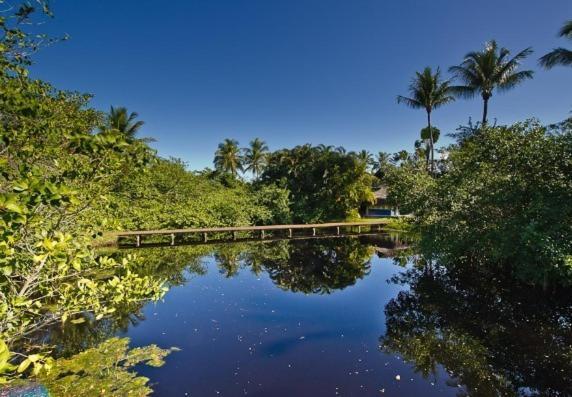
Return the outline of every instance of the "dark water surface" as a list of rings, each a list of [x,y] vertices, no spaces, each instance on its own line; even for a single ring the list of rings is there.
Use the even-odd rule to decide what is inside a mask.
[[[455,395],[460,388],[446,385],[443,370],[425,380],[397,355],[380,352],[379,339],[385,332],[384,306],[405,287],[386,282],[395,274],[403,270],[390,259],[377,257],[370,247],[342,240],[332,241],[313,240],[287,244],[289,259],[277,266],[270,266],[258,272],[243,260],[236,271],[221,264],[221,259],[213,256],[205,257],[206,274],[199,276],[188,274],[190,281],[182,286],[173,288],[162,303],[149,305],[143,310],[146,320],[126,333],[136,345],[155,343],[161,346],[176,346],[183,349],[169,357],[165,366],[157,369],[145,369],[141,373],[151,378],[158,396],[240,396],[330,396],[415,395],[436,396]],[[351,271],[332,270],[331,260],[335,267],[348,267]],[[274,259],[261,257],[262,266]],[[261,245],[255,244],[248,248],[256,250]]]
[[[561,294],[547,296],[525,286],[511,286],[501,279],[472,270],[464,274],[453,274],[418,256],[411,256],[404,242],[395,236],[377,235],[343,238],[140,249],[135,251],[143,260],[149,273],[167,278],[171,288],[162,303],[150,304],[130,312],[119,326],[110,326],[107,331],[130,337],[133,346],[156,344],[162,347],[178,346],[182,351],[172,353],[161,368],[141,367],[138,372],[150,379],[157,396],[520,396],[566,396],[572,394],[572,308],[569,295]]]

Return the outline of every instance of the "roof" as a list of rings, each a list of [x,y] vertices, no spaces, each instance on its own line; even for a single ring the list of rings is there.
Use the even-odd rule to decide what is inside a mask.
[[[375,198],[378,199],[387,199],[388,195],[388,191],[387,186],[380,186],[378,189],[373,192]]]

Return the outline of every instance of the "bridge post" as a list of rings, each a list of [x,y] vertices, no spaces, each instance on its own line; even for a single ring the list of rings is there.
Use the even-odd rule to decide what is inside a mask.
[[[291,238],[292,238],[292,234],[293,236],[292,231],[292,230],[290,227],[288,230],[288,237]]]
[[[203,241],[206,242],[207,242],[207,238],[208,240],[207,235],[207,234],[205,231],[203,234]]]
[[[265,238],[265,231],[263,230],[261,230],[260,238],[263,239]]]
[[[340,233],[340,228],[338,225],[336,228],[336,234],[339,235]]]
[[[361,233],[361,226],[356,227],[358,228],[358,234]]]
[[[316,236],[316,229],[314,226],[312,229],[312,236]]]
[[[175,244],[175,235],[173,232],[171,235],[171,245],[174,246]]]
[[[141,243],[141,237],[142,236],[138,235],[136,237],[136,247],[140,247]]]
[[[237,238],[237,233],[238,232],[234,231],[232,233],[233,240],[236,240]]]

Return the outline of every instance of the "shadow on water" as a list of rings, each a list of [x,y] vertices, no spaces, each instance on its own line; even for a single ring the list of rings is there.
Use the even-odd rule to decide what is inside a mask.
[[[304,299],[304,294],[324,297],[349,289],[372,273],[372,258],[391,258],[395,267],[379,285],[372,285],[364,301],[348,300],[351,305],[373,305],[387,281],[397,291],[383,302],[382,310],[373,312],[385,325],[385,331],[373,324],[375,336],[380,334],[377,355],[385,357],[399,357],[411,372],[426,380],[426,384],[417,389],[422,395],[435,396],[445,395],[428,385],[430,380],[444,377],[451,387],[447,394],[478,396],[572,396],[572,296],[569,290],[554,290],[548,293],[517,282],[505,275],[461,264],[447,269],[412,252],[409,242],[397,235],[374,234],[331,239],[324,238],[316,239],[247,242],[111,251],[104,253],[112,256],[137,255],[141,273],[164,280],[169,287],[183,286],[194,287],[193,280],[206,275],[208,266],[213,266],[223,278],[240,279],[249,274],[248,284],[261,277],[267,278],[276,287]],[[53,329],[42,338],[58,347],[58,354],[66,356],[94,345],[116,334],[123,334],[146,321],[144,303],[135,303],[114,314],[114,318],[96,321],[90,318],[84,324]],[[332,328],[322,312],[317,312],[320,327],[307,330],[304,335],[279,335],[259,348],[259,355],[273,357],[290,357],[294,354],[307,355],[308,351],[299,352],[305,346],[333,346],[344,347],[337,328]],[[288,313],[275,314],[257,307],[244,312],[249,315],[231,327],[245,327],[277,325],[276,321],[288,321]],[[328,315],[335,321],[337,314],[333,312]],[[327,371],[328,363],[322,368],[316,371]],[[338,326],[350,327],[351,323]]]

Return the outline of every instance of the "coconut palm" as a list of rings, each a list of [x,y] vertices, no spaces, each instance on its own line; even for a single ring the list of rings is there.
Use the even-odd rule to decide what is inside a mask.
[[[245,169],[252,172],[256,179],[262,172],[267,161],[267,156],[269,151],[268,147],[265,142],[258,138],[256,138],[250,142],[250,146],[244,150],[244,155],[243,162],[246,167]]]
[[[421,144],[425,144],[426,147],[425,152],[426,162],[427,168],[429,168],[430,156],[430,141],[432,137],[434,145],[438,142],[440,135],[440,130],[435,127],[431,127],[431,131],[427,126],[420,131],[420,136],[421,140],[418,142]],[[416,145],[419,146],[421,145]]]
[[[361,162],[368,168],[374,163],[373,155],[368,151],[366,150],[361,150],[361,151],[355,154],[356,158]]]
[[[236,177],[238,171],[242,171],[242,157],[240,153],[239,144],[236,140],[230,139],[226,139],[218,145],[218,148],[215,153],[214,163],[216,170],[231,174]]]
[[[124,134],[128,138],[134,139],[140,128],[144,125],[144,121],[134,121],[138,117],[138,113],[134,112],[129,113],[126,107],[116,107],[111,106],[110,111],[106,117],[104,128],[117,130]]]
[[[539,62],[545,69],[550,69],[557,65],[568,66],[572,66],[572,50],[564,49],[566,48],[559,47],[540,58]],[[572,40],[572,20],[568,20],[559,31],[559,36],[567,38]]]
[[[502,92],[510,90],[524,81],[533,77],[533,71],[529,70],[517,71],[522,60],[532,53],[532,49],[529,47],[517,53],[514,57],[510,58],[510,51],[505,48],[499,48],[495,40],[486,43],[485,47],[482,51],[470,52],[466,55],[464,60],[459,66],[452,66],[449,70],[458,79],[464,84],[452,87],[453,92],[458,96],[467,98],[471,98],[480,93],[483,100],[483,107],[482,124],[485,125],[487,121],[488,103],[495,89]]]
[[[451,95],[450,80],[442,80],[439,67],[434,74],[430,67],[426,67],[422,72],[416,72],[415,76],[411,82],[409,87],[410,97],[400,96],[397,97],[397,102],[406,104],[408,106],[415,109],[424,109],[427,114],[427,125],[428,131],[432,131],[431,122],[431,115],[433,110],[448,103],[454,101],[454,97]],[[430,134],[430,142],[431,162],[430,171],[434,172],[434,139],[432,134]]]
[[[391,154],[384,152],[380,151],[378,154],[373,167],[373,171],[374,171],[376,176],[380,179],[384,179],[386,175],[388,168],[390,164]]]

